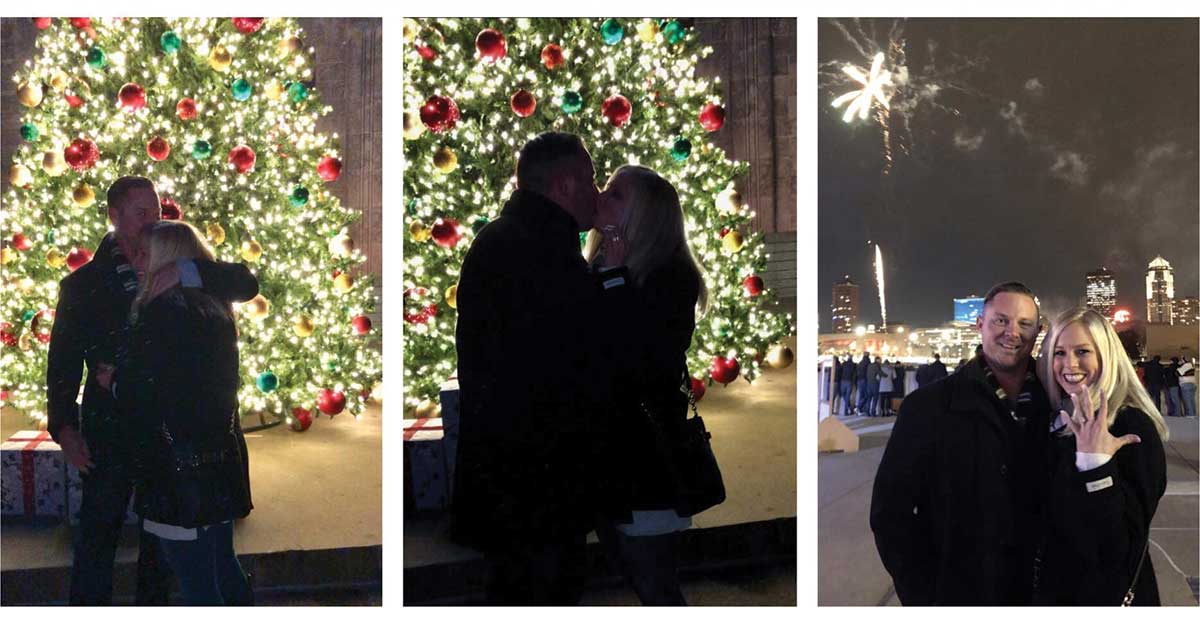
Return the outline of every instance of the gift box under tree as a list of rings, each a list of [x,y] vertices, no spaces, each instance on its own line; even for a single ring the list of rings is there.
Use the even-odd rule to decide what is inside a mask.
[[[449,502],[449,484],[444,441],[443,421],[439,418],[403,419],[405,481],[406,503],[421,511],[446,509]]]
[[[39,520],[44,521],[61,520],[67,515],[66,488],[66,468],[65,459],[60,446],[51,439],[47,431],[19,431],[0,445],[0,514],[7,518],[17,518],[29,521]]]

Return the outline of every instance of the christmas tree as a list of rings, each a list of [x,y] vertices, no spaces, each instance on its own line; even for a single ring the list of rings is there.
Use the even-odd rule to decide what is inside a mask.
[[[0,302],[4,348],[0,369],[4,400],[36,419],[44,419],[47,350],[59,281],[86,261],[109,228],[104,192],[118,177],[138,174],[156,183],[165,219],[185,219],[200,228],[218,259],[245,262],[260,282],[260,296],[236,307],[243,386],[239,393],[242,413],[264,411],[288,417],[294,428],[307,427],[314,407],[332,416],[345,408],[356,415],[382,371],[377,336],[365,314],[375,308],[371,276],[354,276],[364,259],[346,233],[359,214],[326,190],[326,183],[338,179],[342,166],[336,140],[315,131],[317,119],[330,113],[312,84],[311,50],[305,50],[295,20],[254,18],[160,19],[34,18],[29,27],[39,29],[36,55],[15,75],[16,96],[24,110],[20,147],[13,156],[2,218],[4,289]]]
[[[691,245],[705,267],[710,294],[710,310],[698,323],[687,361],[696,387],[757,377],[769,350],[777,350],[773,363],[785,366],[791,353],[775,344],[792,331],[791,319],[763,308],[773,297],[759,275],[767,263],[763,236],[747,229],[753,215],[732,184],[748,167],[731,161],[708,138],[725,123],[717,81],[695,77],[696,62],[713,51],[698,48],[694,31],[680,20],[562,19],[410,19],[403,22],[404,176],[406,239],[404,257],[405,403],[420,414],[434,410],[439,387],[455,372],[455,293],[460,264],[474,234],[498,214],[514,187],[515,155],[527,140],[550,129],[581,135],[590,150],[600,183],[621,164],[637,163],[658,171],[678,188]]]

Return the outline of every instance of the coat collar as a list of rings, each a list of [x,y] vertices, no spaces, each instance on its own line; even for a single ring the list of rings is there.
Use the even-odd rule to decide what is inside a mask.
[[[517,189],[503,207],[501,215],[514,217],[537,231],[541,231],[551,237],[559,237],[576,241],[580,230],[576,221],[564,208],[539,193],[528,190]]]

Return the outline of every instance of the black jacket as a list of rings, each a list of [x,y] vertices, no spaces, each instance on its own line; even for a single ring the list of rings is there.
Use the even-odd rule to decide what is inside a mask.
[[[517,542],[552,543],[586,533],[593,525],[597,505],[592,477],[599,451],[597,433],[598,421],[613,414],[607,405],[615,395],[607,355],[610,345],[597,339],[603,298],[628,289],[614,280],[606,291],[602,278],[590,273],[581,255],[577,224],[562,208],[534,192],[516,190],[498,217],[481,230],[464,258],[459,280],[456,337],[460,391],[460,431],[452,500],[452,534],[457,542],[485,550]]]
[[[133,297],[121,288],[111,256],[115,240],[110,236],[103,240],[91,261],[62,279],[48,354],[47,379],[48,430],[55,439],[63,425],[80,429],[82,417],[83,432],[93,458],[99,463],[125,455],[111,394],[96,383],[94,372],[99,363],[115,364],[117,351]],[[239,301],[251,299],[258,291],[258,282],[247,268],[240,264],[195,260],[205,291],[222,300]],[[85,363],[89,367],[81,406],[76,402]]]
[[[839,367],[839,377],[840,381],[845,382],[854,383],[856,379],[857,367],[852,358],[847,357]]]
[[[247,516],[252,507],[245,445],[237,415],[239,370],[236,330],[230,314],[219,310],[223,305],[195,289],[175,286],[142,307],[137,323],[131,329],[126,350],[119,356],[113,384],[117,413],[125,419],[134,444],[141,513],[155,521],[189,528]]]
[[[1044,468],[1047,419],[1035,419],[1019,430],[1005,403],[996,397],[976,359],[956,373],[912,392],[903,402],[876,475],[871,504],[870,522],[882,563],[893,578],[898,597],[904,605],[1003,605],[1028,603],[1031,595],[1033,557],[1036,547],[1036,517]],[[1040,403],[1048,408],[1043,392]]]
[[[1158,504],[1166,489],[1166,462],[1162,441],[1148,416],[1137,408],[1127,407],[1119,412],[1110,431],[1114,435],[1137,434],[1142,442],[1123,446],[1108,463],[1083,473],[1076,470],[1074,436],[1054,437],[1052,448],[1053,466],[1047,512],[1047,531],[1034,603],[1046,605],[1120,605],[1127,590],[1141,554],[1146,547],[1149,528]],[[1154,569],[1148,554],[1136,584],[1134,605],[1160,605]]]
[[[608,488],[606,512],[619,521],[629,522],[631,510],[674,509],[679,503],[663,452],[656,447],[655,426],[640,406],[644,401],[650,409],[658,428],[668,435],[680,433],[690,412],[685,384],[690,386],[690,376],[686,374],[686,355],[695,327],[695,311],[699,290],[699,283],[692,267],[683,259],[677,257],[647,276],[642,286],[634,286],[628,299],[610,304],[628,303],[610,316],[615,323],[607,328],[619,329],[613,341],[620,356],[620,367],[616,369],[617,412],[600,425],[607,427],[601,459],[606,465],[599,480]]]

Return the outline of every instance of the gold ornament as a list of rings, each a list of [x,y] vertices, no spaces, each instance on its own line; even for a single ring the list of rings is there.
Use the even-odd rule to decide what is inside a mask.
[[[426,242],[431,236],[431,230],[418,221],[415,221],[410,224],[409,232],[414,241],[419,242]]]
[[[440,414],[440,408],[436,402],[427,399],[420,402],[415,409],[414,413],[416,418],[421,419],[425,419],[432,418]]]
[[[91,206],[95,201],[95,194],[93,189],[86,183],[82,183],[74,189],[72,193],[73,201],[76,206],[80,208],[86,208]]]
[[[284,37],[277,43],[277,51],[280,57],[286,57],[298,51],[302,48],[302,43],[299,37],[293,35],[293,36]]]
[[[301,314],[294,318],[293,323],[293,330],[296,335],[302,338],[309,337],[315,329],[315,324],[309,315]]]
[[[206,236],[214,245],[219,246],[225,241],[225,232],[222,226],[217,223],[208,223],[206,226]]]
[[[43,91],[40,84],[36,83],[22,83],[18,88],[18,99],[24,106],[32,108],[40,104],[43,98]]]
[[[0,265],[6,265],[15,260],[18,255],[14,249],[10,248],[0,249]]]
[[[64,91],[70,82],[70,78],[62,69],[56,69],[52,75],[49,81],[51,88],[60,93]]]
[[[243,259],[248,262],[255,262],[260,258],[263,252],[262,246],[256,241],[252,239],[241,242],[240,254]]]
[[[447,288],[444,294],[447,302],[452,309],[457,309],[457,293],[458,285],[456,284]]]
[[[263,295],[259,294],[243,305],[244,310],[249,318],[254,319],[261,319],[268,315],[270,305],[268,300]]]
[[[404,18],[402,22],[402,36],[403,42],[407,44],[413,42],[419,31],[419,25],[416,21],[409,18]]]
[[[768,353],[766,359],[770,366],[777,369],[782,369],[786,368],[792,364],[794,360],[794,354],[792,350],[784,345],[780,344],[772,347]]]
[[[22,165],[16,164],[10,167],[8,180],[13,187],[23,187],[32,183],[33,177],[29,169]]]
[[[458,160],[454,151],[447,147],[442,146],[433,154],[433,163],[436,168],[443,173],[448,173],[454,171],[458,166]]]
[[[402,116],[403,122],[403,136],[405,140],[414,140],[420,137],[425,132],[425,125],[420,122],[418,114],[405,111]]]
[[[742,207],[742,199],[740,193],[736,191],[733,187],[728,187],[717,195],[715,204],[720,213],[730,213],[739,211]]]
[[[18,346],[20,350],[25,351],[31,350],[33,343],[32,332],[26,331],[20,335],[18,342]]]
[[[285,92],[279,81],[275,80],[271,80],[265,87],[264,92],[269,99],[273,101],[277,101],[281,100]]]
[[[659,29],[657,23],[653,20],[648,19],[641,22],[637,29],[637,35],[644,43],[653,43],[657,34],[659,33]]]
[[[35,287],[35,283],[32,278],[26,277],[21,279],[18,283],[18,287],[23,293],[27,294],[31,292]]]
[[[222,46],[216,46],[210,53],[208,59],[209,66],[216,71],[221,72],[228,72],[232,61],[232,56],[230,52]]]
[[[66,261],[66,257],[62,252],[55,248],[50,248],[46,254],[46,261],[49,266],[56,269],[63,267]]]
[[[344,294],[350,291],[353,285],[353,279],[348,274],[343,272],[336,277],[333,281],[334,287],[339,293]]]
[[[339,234],[330,240],[328,247],[331,254],[336,257],[347,257],[353,254],[355,244],[351,238],[344,234]]]
[[[68,166],[63,155],[61,150],[53,150],[44,153],[42,162],[43,170],[50,176],[57,176],[65,172]]]
[[[722,245],[725,251],[731,253],[735,253],[741,250],[744,245],[744,239],[740,232],[733,230],[727,233],[722,239]]]

